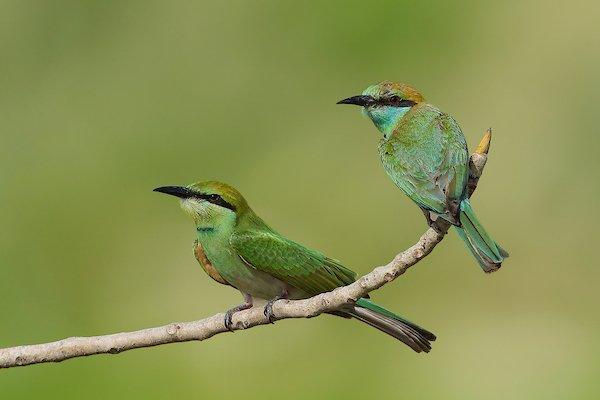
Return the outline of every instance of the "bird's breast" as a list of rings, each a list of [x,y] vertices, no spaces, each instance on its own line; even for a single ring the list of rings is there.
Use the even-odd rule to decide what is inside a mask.
[[[205,251],[200,243],[196,241],[194,248],[194,253],[196,258],[206,273],[214,280],[220,283],[226,285],[230,284],[223,278],[210,261],[206,255]]]

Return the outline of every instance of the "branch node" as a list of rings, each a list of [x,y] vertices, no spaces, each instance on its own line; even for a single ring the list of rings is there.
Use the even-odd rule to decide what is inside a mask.
[[[328,309],[329,309],[331,305],[331,301],[327,298],[326,297],[322,297],[321,300],[321,304],[323,308]]]
[[[424,257],[425,253],[423,248],[421,247],[419,247],[415,249],[414,254],[415,258],[418,260],[422,259]]]
[[[390,272],[386,272],[384,275],[384,279],[386,282],[390,282],[396,278],[397,276],[398,275],[391,271]]]
[[[166,330],[168,334],[172,336],[177,334],[178,330],[182,327],[178,324],[173,323],[173,324],[168,325]]]
[[[365,289],[365,290],[369,289],[369,282],[370,280],[368,276],[366,275],[359,278],[358,282],[361,289]]]

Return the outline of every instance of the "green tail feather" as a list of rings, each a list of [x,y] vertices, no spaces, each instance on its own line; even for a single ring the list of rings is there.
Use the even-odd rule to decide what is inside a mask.
[[[468,199],[464,199],[461,203],[461,210],[460,217],[461,227],[455,226],[458,233],[480,265],[483,270],[488,273],[493,272],[500,268],[504,258],[508,257],[508,253],[503,249],[491,238],[477,219]]]
[[[356,306],[360,307],[365,308],[374,312],[381,315],[400,322],[414,329],[426,339],[430,341],[435,341],[436,337],[434,334],[412,322],[407,320],[388,310],[376,304],[369,299],[365,298],[357,299]]]

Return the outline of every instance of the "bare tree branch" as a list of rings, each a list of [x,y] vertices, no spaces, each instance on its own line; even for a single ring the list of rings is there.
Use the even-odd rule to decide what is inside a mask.
[[[89,337],[73,337],[49,343],[0,349],[0,369],[46,362],[59,362],[70,358],[100,354],[114,354],[133,349],[178,342],[207,339],[217,334],[228,332],[224,325],[224,314],[221,313],[205,319],[188,322],[172,323],[168,325],[128,332]],[[429,228],[413,246],[395,256],[393,260],[386,265],[378,267],[351,284],[304,300],[281,300],[274,303],[273,310],[277,319],[296,318],[309,318],[354,302],[368,293],[377,289],[401,275],[412,266],[428,255],[444,237],[450,225],[438,218],[437,229]],[[491,137],[491,129],[488,130],[470,159],[470,173],[468,187],[469,196],[473,193],[486,163]],[[233,321],[234,329],[245,329],[269,323],[260,306],[234,314]]]

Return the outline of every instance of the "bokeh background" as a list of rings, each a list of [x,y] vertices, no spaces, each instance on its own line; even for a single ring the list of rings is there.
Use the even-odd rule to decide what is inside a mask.
[[[3,371],[0,375],[1,398],[26,399],[286,398],[594,399],[600,396],[598,221],[598,137],[600,7],[597,2],[421,2],[109,1],[0,1],[0,347],[135,329],[212,315],[240,302],[240,295],[207,279],[192,255],[193,227],[174,200],[150,191],[156,186],[216,178],[237,186],[263,218],[284,234],[339,259],[363,275],[415,241],[425,228],[422,214],[385,176],[377,154],[378,133],[356,108],[336,106],[336,100],[359,93],[366,85],[388,79],[409,82],[459,121],[472,149],[488,126],[495,128],[490,158],[473,203],[486,227],[512,254],[500,273],[484,275],[453,233],[412,271],[373,295],[379,302],[422,324],[440,336],[430,355],[417,354],[382,334],[357,323],[325,316],[310,320],[292,320],[207,340]]]

